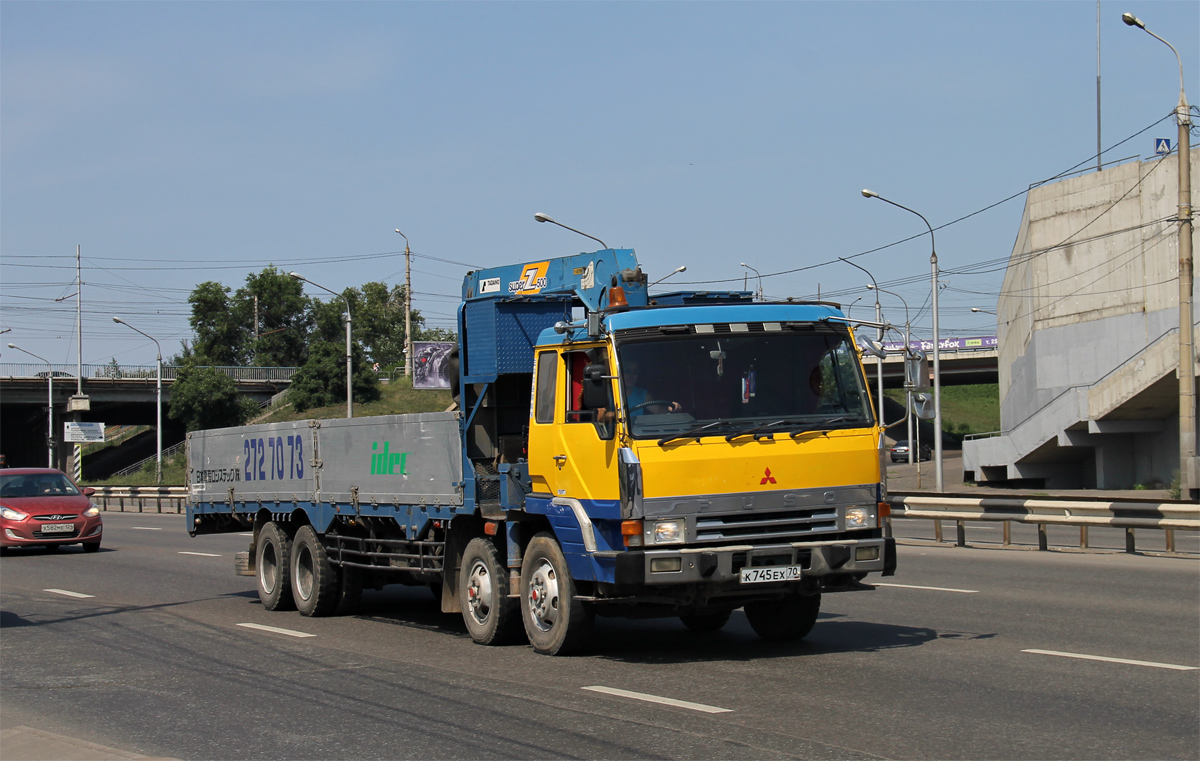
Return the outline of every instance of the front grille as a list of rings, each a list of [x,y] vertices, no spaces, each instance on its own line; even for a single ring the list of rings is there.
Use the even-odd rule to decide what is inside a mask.
[[[77,519],[80,515],[76,514],[52,514],[50,515],[36,515],[31,517],[35,520],[42,521],[65,521]]]
[[[823,508],[810,510],[796,510],[754,514],[738,513],[719,515],[704,514],[698,517],[696,524],[697,542],[743,541],[785,539],[814,533],[835,532],[838,528],[836,509]]]
[[[77,529],[71,532],[51,532],[47,533],[39,531],[33,531],[32,534],[33,538],[38,539],[64,539],[77,537],[79,534],[79,530]]]

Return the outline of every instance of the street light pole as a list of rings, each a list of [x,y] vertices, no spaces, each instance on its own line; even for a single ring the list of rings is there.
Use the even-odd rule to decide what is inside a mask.
[[[351,326],[351,318],[350,303],[347,297],[313,281],[295,272],[290,272],[289,276],[297,280],[308,283],[343,299],[346,305],[346,318],[345,322],[346,334],[345,342],[346,348],[346,372],[347,418],[353,418],[352,379]]]
[[[906,429],[908,445],[908,464],[913,465],[913,444],[912,411],[912,391],[911,387],[906,387]],[[904,347],[904,356],[906,364],[909,357],[910,347],[910,315],[906,300],[898,293],[872,286],[874,290],[892,295],[900,299],[905,308],[906,315]],[[919,461],[919,451],[917,456]]]
[[[870,190],[864,189],[861,194],[867,198],[875,198],[914,214],[922,219],[928,227],[931,237],[931,255],[932,319],[934,408],[935,457],[936,491],[944,492],[940,376],[938,282],[938,260],[933,228],[924,216],[912,209],[885,198]]]
[[[880,426],[884,425],[883,371],[883,361],[882,357],[876,357],[877,365],[877,382],[878,416]],[[879,290],[874,277],[870,272],[861,266],[845,258],[837,257],[842,261],[861,270],[871,278],[873,284],[867,288],[875,291],[875,323],[882,325],[882,312],[878,294]],[[878,327],[877,332],[877,340],[882,344],[884,333],[883,327]],[[882,437],[880,444],[882,448]]]
[[[126,322],[119,317],[113,316],[113,322],[124,325],[155,342],[157,351],[156,364],[156,405],[157,413],[156,436],[156,484],[162,484],[162,360],[161,347],[158,340]]]
[[[413,368],[413,358],[411,328],[411,255],[408,238],[398,229],[394,231],[406,240],[405,252],[405,350],[405,373],[411,383]]]
[[[541,223],[548,222],[573,232],[582,236],[599,242],[605,250],[609,249],[608,245],[599,238],[570,227],[558,222],[547,215],[539,212],[534,215],[535,220]]]
[[[762,281],[762,277],[758,270],[743,262],[742,261],[741,266],[752,271],[756,274],[758,286],[756,295],[757,299],[761,301],[763,296]]]
[[[1165,44],[1175,53],[1179,64],[1180,80],[1179,100],[1176,109],[1178,132],[1177,155],[1178,183],[1179,331],[1178,351],[1180,482],[1180,495],[1186,499],[1192,499],[1198,487],[1197,474],[1193,470],[1196,453],[1196,436],[1195,377],[1192,318],[1193,264],[1192,241],[1193,229],[1190,178],[1190,114],[1185,92],[1181,57],[1173,45],[1147,28],[1141,20],[1126,12],[1122,17],[1123,23],[1141,29]]]
[[[25,353],[47,363],[48,367],[47,380],[48,378],[48,463],[47,467],[51,468],[55,467],[53,409],[53,367],[49,360],[23,349],[12,343],[7,343],[8,347]]]

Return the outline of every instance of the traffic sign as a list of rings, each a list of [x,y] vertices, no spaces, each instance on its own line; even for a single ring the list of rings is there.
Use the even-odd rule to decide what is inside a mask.
[[[1166,138],[1155,138],[1155,153],[1158,155],[1168,155],[1171,151],[1171,141]]]
[[[103,442],[105,438],[105,423],[97,422],[65,422],[64,427],[64,441],[71,443],[80,443]]]

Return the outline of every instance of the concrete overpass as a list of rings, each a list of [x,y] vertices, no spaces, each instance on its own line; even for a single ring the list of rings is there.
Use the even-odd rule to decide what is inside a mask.
[[[111,365],[84,365],[82,369],[82,393],[89,398],[89,411],[67,412],[69,399],[76,394],[79,386],[75,365],[52,365],[29,363],[1,363],[0,368],[0,449],[10,466],[42,466],[46,464],[47,405],[49,398],[48,386],[52,385],[56,438],[62,440],[63,421],[101,422],[113,425],[156,425],[156,366],[115,367]],[[287,388],[296,368],[218,367],[220,371],[231,377],[240,393],[263,403]],[[164,446],[183,439],[184,431],[173,424],[166,415],[172,385],[177,377],[178,366],[163,366]],[[72,449],[70,445],[60,444],[57,458],[61,467],[66,467]],[[52,373],[52,383],[46,377]]]
[[[939,341],[939,355],[942,385],[962,385],[998,382],[997,356],[997,339],[994,335],[965,338],[944,338]],[[883,360],[884,388],[899,388],[904,383],[903,342],[886,342],[882,344],[889,355]],[[873,389],[879,360],[871,356],[865,356],[863,362]],[[913,339],[912,345],[926,353],[930,361],[930,371],[932,380],[932,363],[933,341]]]

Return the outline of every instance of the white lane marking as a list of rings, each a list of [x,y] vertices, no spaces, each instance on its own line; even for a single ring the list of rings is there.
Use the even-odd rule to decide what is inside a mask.
[[[1200,667],[1171,664],[1101,656],[1055,651],[1035,649],[1026,649],[1021,652],[1072,658],[1142,666],[1174,670],[1200,670]]]
[[[44,589],[43,591],[76,598],[92,598],[95,596],[62,589],[52,589]]]
[[[179,551],[178,554],[191,555],[195,556],[210,557],[222,557],[222,555],[218,554],[198,552],[186,551]]]
[[[158,531],[163,529],[156,527],[150,527],[134,526],[130,529],[137,530],[141,530]]]
[[[239,536],[253,536],[253,532],[244,532],[236,534]]]
[[[912,585],[888,583],[876,582],[870,582],[874,586],[890,587],[925,590],[964,593],[978,593],[979,590],[962,589]]]
[[[238,623],[237,626],[300,638],[314,637],[317,635],[286,629],[252,623]]]
[[[612,695],[688,709],[706,713],[720,713],[731,712],[731,709],[727,709],[696,703],[635,692],[600,686],[588,686],[581,689]]]

